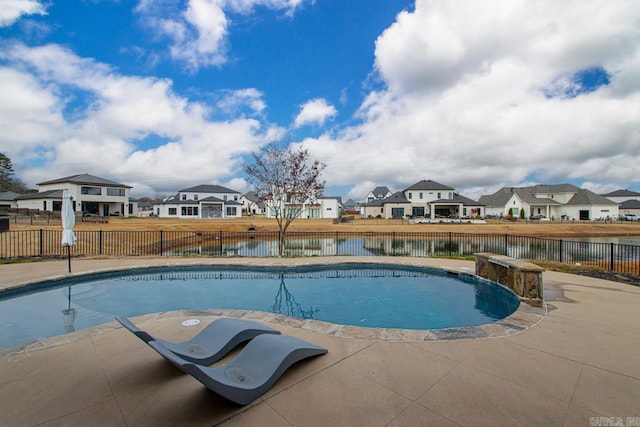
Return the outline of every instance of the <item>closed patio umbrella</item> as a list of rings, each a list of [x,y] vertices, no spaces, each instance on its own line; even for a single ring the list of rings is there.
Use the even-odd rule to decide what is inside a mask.
[[[69,190],[63,190],[62,203],[62,210],[61,215],[63,228],[61,245],[67,247],[68,257],[68,267],[70,273],[71,271],[71,255],[70,248],[76,244],[76,237],[73,231],[73,228],[75,224],[75,214],[71,197]]]

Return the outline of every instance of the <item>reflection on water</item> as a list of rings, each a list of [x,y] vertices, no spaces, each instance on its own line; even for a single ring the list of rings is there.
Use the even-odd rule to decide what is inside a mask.
[[[314,314],[320,310],[311,306],[305,310],[296,300],[293,294],[290,292],[285,283],[285,276],[282,272],[280,275],[280,283],[272,309],[273,313],[283,314],[288,316],[306,319],[314,319]]]
[[[337,266],[320,266],[282,269],[245,267],[186,268],[176,271],[157,269],[153,272],[106,278],[37,292],[0,300],[0,329],[8,333],[0,335],[0,347],[40,339],[113,321],[113,315],[136,316],[149,313],[179,310],[217,309],[235,309],[271,312],[304,319],[315,319],[340,324],[361,326],[418,329],[471,326],[492,322],[510,315],[518,307],[518,298],[504,288],[471,277],[450,275],[443,272],[410,267],[395,268],[376,264],[344,264]]]
[[[604,238],[576,238],[572,240],[566,240],[497,235],[489,235],[479,238],[474,235],[458,234],[447,236],[441,237],[392,237],[381,235],[370,237],[289,239],[285,246],[285,256],[339,256],[343,255],[366,256],[400,256],[421,257],[444,256],[466,256],[481,252],[489,252],[508,255],[515,258],[548,260],[568,262],[609,261],[613,258],[617,261],[639,260],[640,256],[640,246],[636,246],[633,242],[640,243],[639,238],[605,238],[611,242],[603,242]],[[250,240],[230,243],[192,247],[169,253],[169,255],[187,255],[261,257],[278,256],[278,245],[276,241],[266,241]],[[614,239],[621,244],[612,245]]]

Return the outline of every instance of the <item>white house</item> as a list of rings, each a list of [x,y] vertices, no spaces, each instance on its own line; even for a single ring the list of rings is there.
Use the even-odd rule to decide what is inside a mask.
[[[154,204],[154,215],[164,218],[184,218],[195,219],[218,218],[238,218],[242,216],[242,204],[240,203],[241,193],[219,185],[199,185],[197,186],[180,190],[177,195],[169,197],[161,203]]]
[[[478,216],[484,216],[484,206],[480,203],[456,193],[455,189],[431,180],[421,180],[404,190],[395,193],[381,200],[374,200],[363,206],[363,213],[366,217],[395,218],[425,218],[452,217],[456,218]]]
[[[478,202],[485,204],[486,215],[519,217],[522,210],[525,218],[540,217],[555,219],[593,220],[610,218],[618,214],[618,204],[589,190],[583,189],[570,184],[560,184],[556,185],[537,185],[529,187],[505,187],[490,195],[483,195]]]
[[[259,200],[257,193],[254,191],[250,191],[241,197],[240,200],[244,212],[248,215],[262,215],[265,213],[264,204],[263,202]]]
[[[132,187],[106,179],[87,174],[79,174],[44,182],[37,184],[39,192],[20,195],[16,200],[18,208],[24,208],[45,211],[61,211],[62,197],[62,192],[65,188],[71,193],[74,211],[78,213],[91,214],[102,216],[117,215],[135,215],[134,209],[135,205],[130,203],[130,192]]]
[[[314,202],[306,201],[301,203],[299,202],[284,202],[280,208],[285,211],[281,213],[281,217],[285,217],[292,208],[299,212],[298,217],[306,219],[335,219],[341,217],[341,200],[339,197],[321,196]],[[265,208],[266,218],[276,218],[277,211],[278,207],[272,202],[267,201]]]

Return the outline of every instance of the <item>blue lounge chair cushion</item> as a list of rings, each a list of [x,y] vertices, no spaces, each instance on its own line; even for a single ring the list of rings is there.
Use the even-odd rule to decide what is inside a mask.
[[[280,334],[279,331],[250,320],[231,318],[220,318],[213,321],[194,337],[186,341],[178,343],[164,340],[154,337],[138,328],[127,317],[116,316],[116,320],[146,343],[157,342],[186,361],[207,366],[212,364],[219,360],[240,344],[262,334]]]
[[[250,403],[265,393],[290,366],[306,358],[326,354],[328,350],[291,336],[263,334],[252,339],[232,361],[222,367],[204,367],[182,360],[157,341],[148,343],[159,353],[181,369],[190,374],[209,389],[231,401],[241,405]]]

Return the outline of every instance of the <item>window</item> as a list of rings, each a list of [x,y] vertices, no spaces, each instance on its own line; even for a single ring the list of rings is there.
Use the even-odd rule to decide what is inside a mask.
[[[173,216],[177,215],[177,208],[173,207],[169,207],[171,208],[168,208],[168,215],[172,215]]]
[[[320,209],[318,208],[310,208],[308,218],[320,218]]]
[[[227,197],[229,197],[227,195],[223,195],[223,200],[226,201],[227,201]]]
[[[423,199],[423,194],[421,191],[419,194],[419,199]]]
[[[198,194],[194,194],[194,201],[197,201],[198,199]]]
[[[101,195],[101,188],[99,187],[94,187],[82,186],[81,189],[81,194],[86,195]]]
[[[404,216],[404,208],[392,208],[391,210],[392,218],[400,218]]]
[[[226,210],[226,215],[229,216],[236,216],[237,214],[237,207],[233,206],[234,207],[227,207]]]
[[[408,199],[412,199],[412,194],[410,191],[408,194]]]
[[[234,195],[234,201],[238,201],[238,195]]]
[[[181,209],[181,215],[184,216],[197,216],[198,214],[198,207],[184,206]]]
[[[182,194],[181,196],[181,200],[187,200],[187,196],[186,194]]]
[[[125,196],[125,190],[121,188],[107,188],[107,196]]]
[[[437,198],[440,199],[441,199],[441,194],[439,191],[437,194]]]

